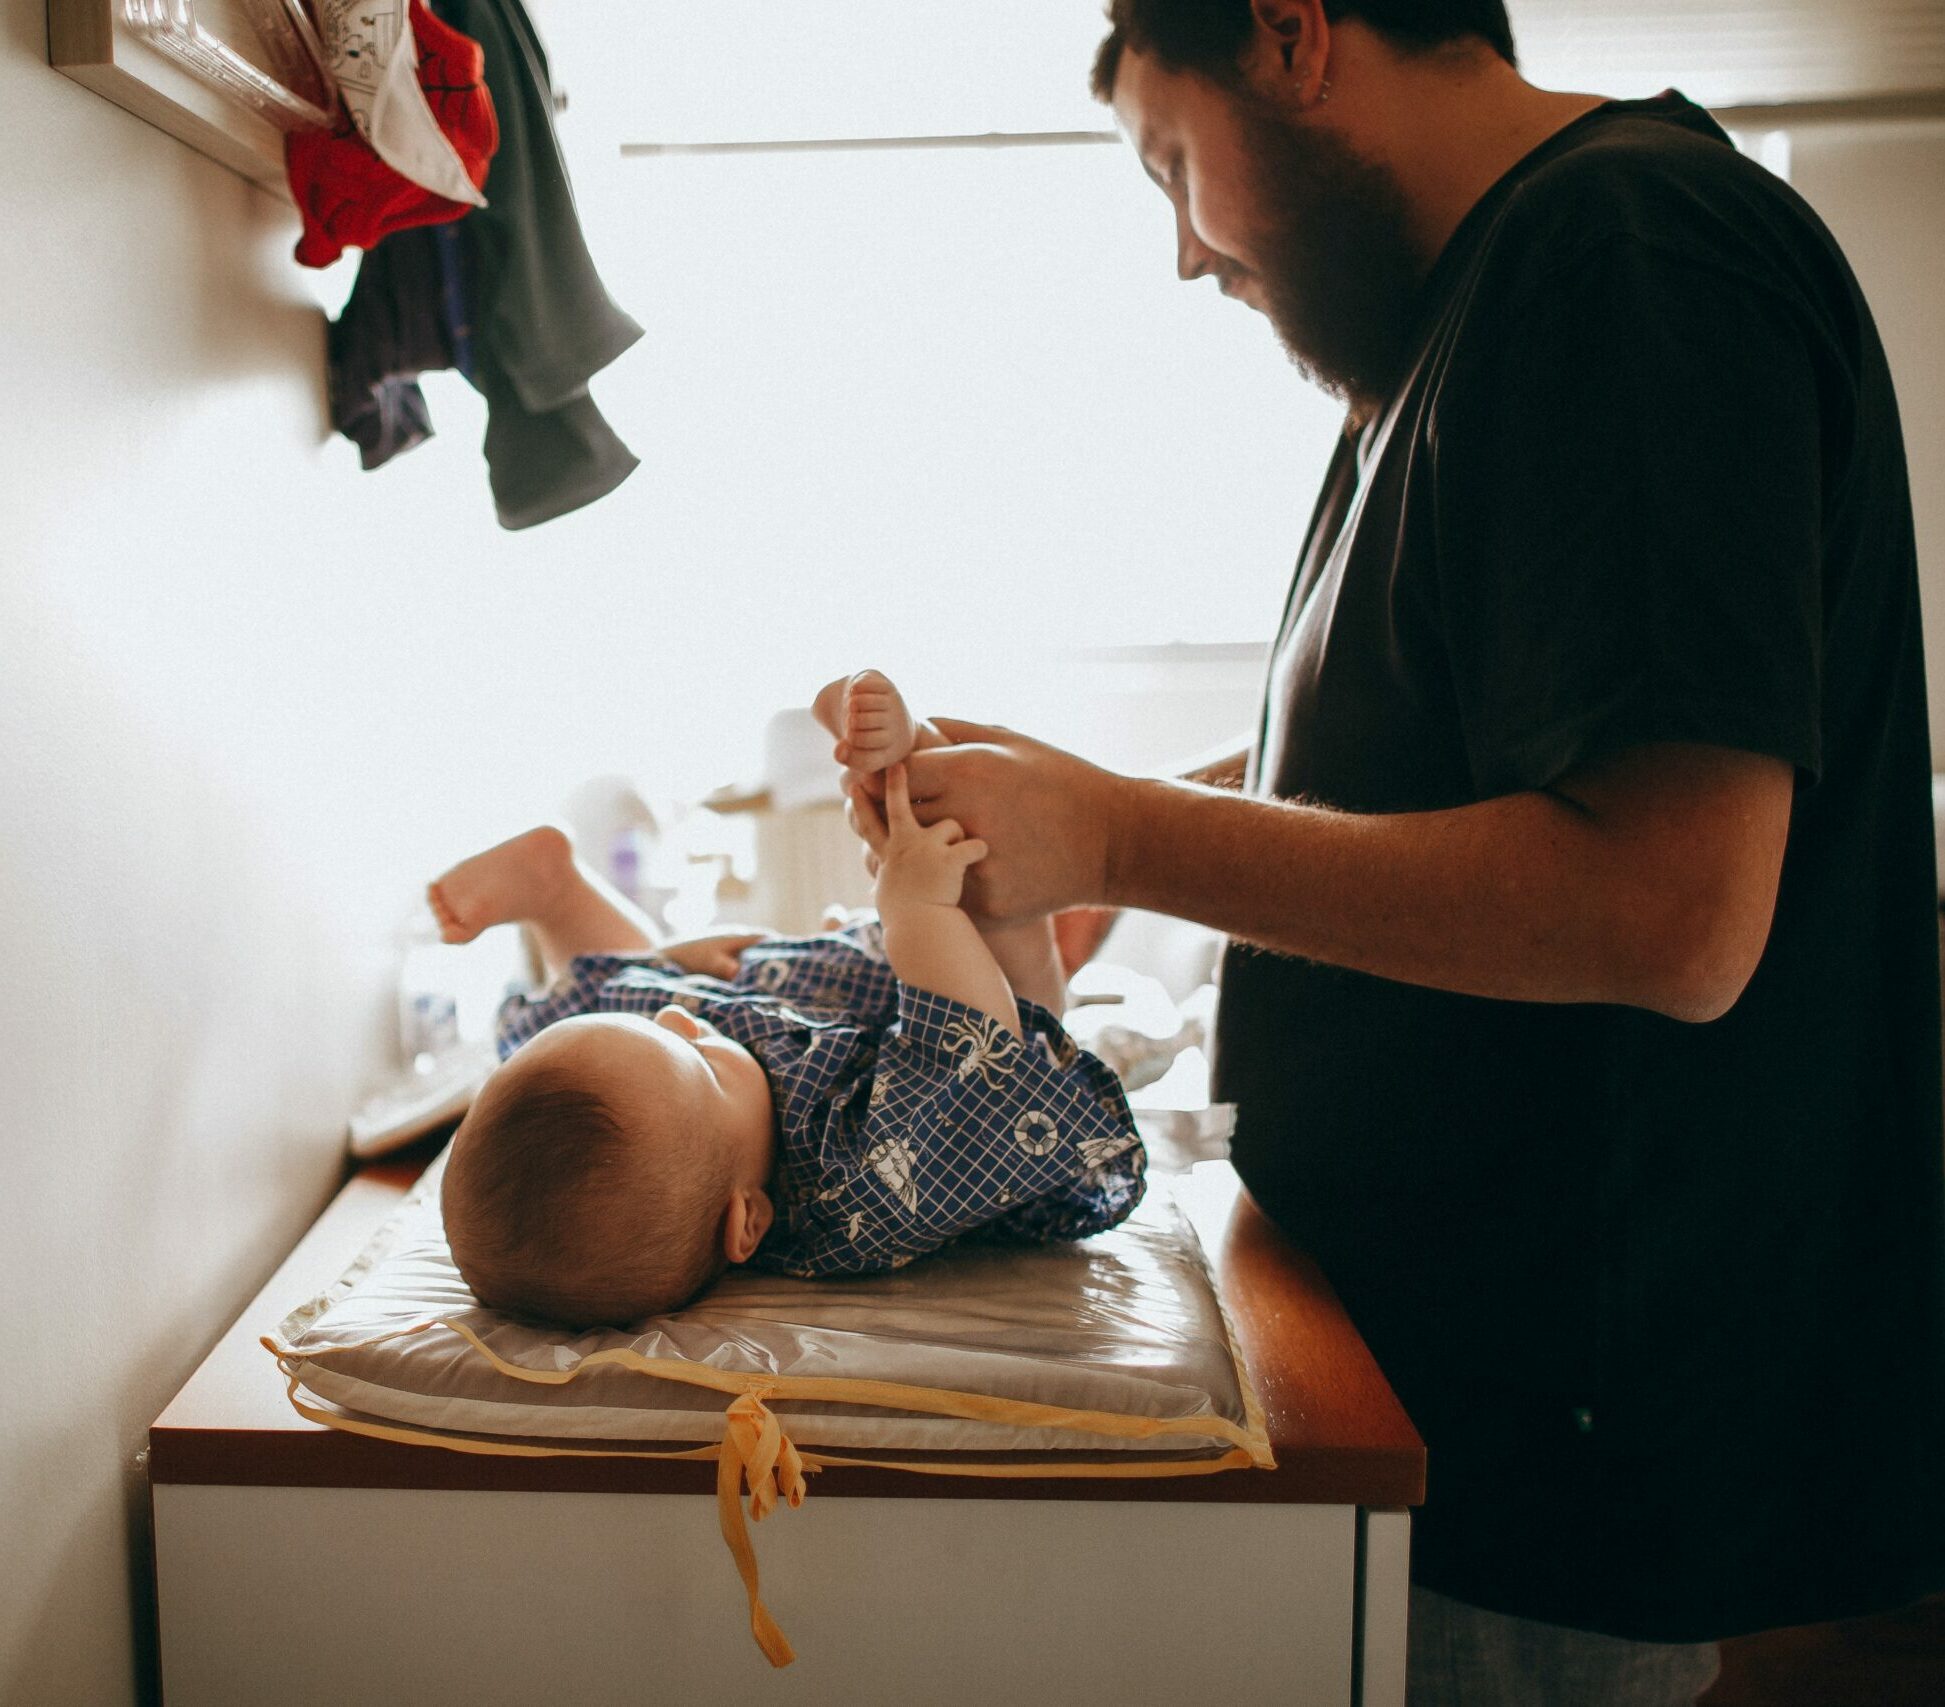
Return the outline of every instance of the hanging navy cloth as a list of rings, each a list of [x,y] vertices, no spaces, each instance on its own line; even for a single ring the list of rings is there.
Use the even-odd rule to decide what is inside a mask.
[[[453,365],[453,320],[449,317],[435,232],[451,236],[451,226],[418,226],[394,233],[365,252],[351,296],[326,336],[331,392],[331,424],[358,447],[359,459],[367,469],[380,468],[391,459],[432,437],[432,420],[417,382],[420,374]]]

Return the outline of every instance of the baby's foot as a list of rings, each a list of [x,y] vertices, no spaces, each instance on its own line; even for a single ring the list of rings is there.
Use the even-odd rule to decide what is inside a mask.
[[[853,772],[875,773],[902,761],[913,749],[917,735],[917,727],[899,691],[881,672],[869,669],[851,677],[845,696],[838,760]]]
[[[466,943],[494,924],[539,916],[546,909],[573,868],[572,845],[566,834],[554,825],[541,825],[461,862],[427,887],[427,897],[446,943]]]

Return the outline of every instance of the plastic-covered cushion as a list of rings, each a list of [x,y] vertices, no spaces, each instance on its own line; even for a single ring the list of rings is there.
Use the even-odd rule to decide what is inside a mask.
[[[1161,1179],[1152,1177],[1148,1199],[1122,1227],[1079,1244],[1027,1247],[963,1243],[887,1276],[810,1282],[734,1271],[696,1305],[630,1329],[570,1334],[524,1324],[477,1305],[447,1250],[438,1204],[444,1157],[434,1164],[345,1275],[318,1298],[292,1313],[265,1342],[311,1399],[420,1430],[579,1443],[710,1443],[724,1438],[726,1396],[756,1388],[797,1445],[980,1456],[1021,1452],[1271,1461],[1197,1238]],[[1050,1408],[1026,1421],[948,1414],[956,1394]],[[859,1383],[888,1383],[927,1394],[892,1406],[883,1392],[850,1391]],[[792,1386],[814,1382],[816,1396],[792,1396]]]

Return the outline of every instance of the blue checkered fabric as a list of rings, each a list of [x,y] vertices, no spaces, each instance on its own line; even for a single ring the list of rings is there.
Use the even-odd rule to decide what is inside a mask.
[[[501,1010],[498,1043],[502,1059],[550,1023],[597,1010],[651,1013],[673,1003],[701,1015],[758,1057],[771,1083],[777,1118],[776,1222],[751,1265],[804,1278],[895,1269],[957,1237],[1033,1242],[1082,1238],[1119,1224],[1142,1198],[1146,1159],[1120,1084],[1101,1061],[1074,1045],[1054,1015],[1028,1001],[1019,1003],[1022,1038],[977,1009],[901,983],[883,957],[881,932],[873,921],[815,937],[771,940],[746,953],[733,983],[689,972],[651,953],[579,957],[550,991],[510,997]]]

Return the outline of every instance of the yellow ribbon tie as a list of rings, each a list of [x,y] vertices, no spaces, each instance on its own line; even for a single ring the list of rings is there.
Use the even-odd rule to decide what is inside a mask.
[[[720,1527],[748,1593],[752,1635],[773,1666],[782,1667],[794,1661],[794,1651],[761,1601],[756,1556],[743,1517],[741,1490],[748,1486],[750,1521],[760,1521],[774,1509],[779,1493],[791,1507],[800,1506],[807,1492],[802,1458],[764,1402],[767,1393],[756,1389],[740,1396],[728,1407],[724,1440],[718,1460],[717,1485]]]

